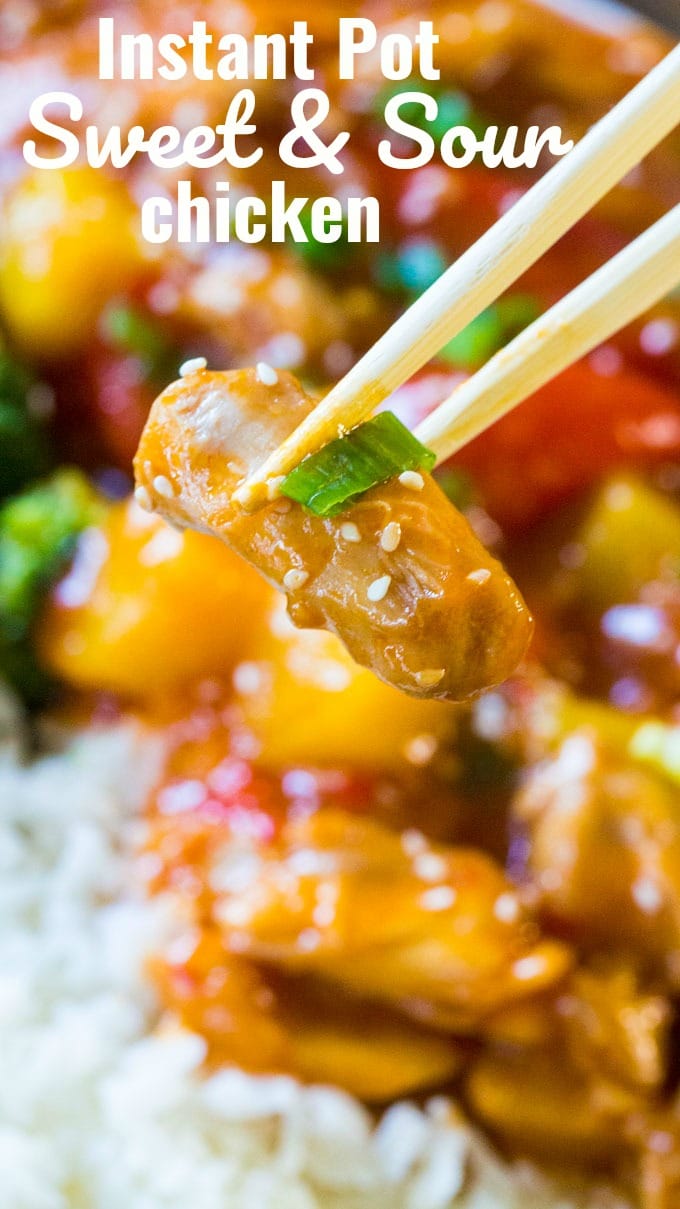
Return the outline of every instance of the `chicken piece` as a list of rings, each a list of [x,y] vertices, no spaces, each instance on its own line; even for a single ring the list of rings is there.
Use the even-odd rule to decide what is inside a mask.
[[[668,998],[638,986],[633,967],[626,964],[604,965],[600,967],[577,969],[571,977],[568,988],[557,998],[556,1007],[573,1065],[589,1076],[615,1083],[630,1090],[648,1094],[661,1090],[667,1076],[672,1009]]]
[[[270,357],[278,360],[276,349],[291,367],[313,363],[323,370],[323,355],[329,347],[349,338],[348,322],[337,290],[285,253],[266,253],[259,248],[234,244],[223,249],[194,274],[180,300],[180,314],[205,340],[220,341],[234,363]]]
[[[404,784],[390,786],[385,779],[334,769],[300,768],[275,776],[225,752],[223,732],[211,729],[205,709],[197,718],[180,722],[171,746],[177,744],[150,806],[148,849],[155,859],[153,890],[181,896],[183,916],[200,927],[206,921],[218,928],[226,953],[338,988],[355,998],[390,1005],[436,1027],[466,1029],[505,1007],[555,987],[572,961],[564,945],[541,939],[537,926],[494,861],[476,850],[429,842],[420,830],[400,826],[408,803],[399,800]]]
[[[659,1093],[667,1079],[673,1014],[670,999],[643,984],[630,963],[599,957],[591,965],[575,967],[565,984],[525,1002],[514,1004],[499,1013],[485,1025],[484,1036],[498,1048],[519,1048],[527,1052],[557,1050],[582,1075],[647,1095]]]
[[[464,1046],[452,1037],[425,1030],[391,1010],[362,1001],[348,1002],[338,997],[337,988],[328,988],[326,994],[315,994],[303,999],[294,980],[291,990],[297,997],[286,1004],[283,1018],[289,1028],[295,1071],[305,1080],[341,1086],[364,1101],[384,1103],[446,1084],[458,1074],[464,1061]]]
[[[622,1136],[633,1142],[633,1126],[657,1111],[667,1078],[672,1009],[668,999],[643,987],[631,965],[602,959],[590,967],[574,969],[565,985],[525,1004],[516,1004],[485,1027],[485,1048],[474,1062],[468,1081],[468,1095],[475,1113],[505,1142],[533,1156],[560,1161],[606,1161],[618,1165],[633,1158],[633,1147],[622,1147]],[[523,1017],[529,1017],[529,1028],[522,1028]]]
[[[639,1178],[639,1198],[642,1209],[676,1209],[680,1201],[680,1102],[676,1099],[675,1103],[654,1112],[643,1112],[632,1115],[626,1123],[625,1138],[636,1150]]]
[[[280,373],[271,385],[263,383],[254,369],[217,374],[198,369],[172,385],[155,401],[135,460],[138,500],[177,524],[216,534],[258,568],[275,586],[287,593],[289,614],[298,627],[327,629],[341,637],[354,660],[410,695],[462,700],[506,679],[523,656],[531,633],[531,619],[518,591],[499,563],[484,550],[468,525],[428,475],[416,476],[414,485],[395,480],[372,489],[337,517],[321,518],[284,499],[274,501],[252,516],[231,501],[235,487],[287,437],[315,405],[291,375]],[[395,549],[380,541],[389,523],[399,542]]]
[[[531,841],[526,872],[539,897],[544,915],[583,945],[633,953],[641,963],[659,963],[668,985],[676,989],[680,983],[680,824],[674,788],[632,762],[609,755],[593,739],[589,729],[572,733],[563,743],[557,755],[538,764],[515,799],[515,818],[527,829]]]
[[[204,927],[181,933],[167,950],[153,956],[148,965],[161,1002],[167,1011],[186,1028],[204,1037],[209,1045],[209,1057],[222,1062],[228,1061],[254,1073],[276,1072],[290,1069],[292,1061],[289,1038],[277,1016],[274,996],[262,975],[249,963],[232,958],[226,953],[219,934],[214,928]]]
[[[356,999],[386,1005],[437,1028],[468,1030],[503,1008],[557,986],[572,960],[564,945],[544,940],[494,860],[474,850],[429,842],[419,830],[393,830],[384,819],[397,823],[405,805],[391,793],[391,806],[380,804],[388,783],[349,771],[300,769],[276,777],[226,753],[220,729],[209,735],[206,714],[179,726],[177,747],[150,806],[148,849],[155,859],[154,890],[180,896],[188,925],[216,927],[226,953],[317,984],[337,988]]]
[[[207,1040],[210,1063],[235,1062],[250,1071],[287,1071],[305,1079],[334,1083],[367,1100],[381,1102],[448,1081],[460,1070],[463,1047],[453,1038],[422,1027],[389,1004],[367,1002],[315,977],[292,977],[271,965],[267,969],[230,950],[224,932],[215,920],[214,907],[222,882],[238,876],[239,864],[257,863],[259,851],[267,851],[289,817],[342,806],[348,816],[376,808],[387,783],[357,774],[299,769],[276,779],[225,753],[223,730],[208,728],[209,711],[204,707],[200,717],[178,723],[179,746],[172,753],[161,784],[149,804],[147,848],[151,891],[171,898],[184,925],[183,933],[153,959],[152,970],[162,1003],[175,1019]]]
[[[591,1080],[573,1067],[558,1047],[531,1049],[509,1046],[486,1049],[473,1066],[467,1084],[468,1101],[475,1116],[505,1144],[525,1155],[555,1162],[600,1163],[621,1157],[621,1130],[627,1115],[640,1107],[640,1101],[628,1091]]]
[[[314,974],[368,1000],[391,1004],[429,1025],[463,1031],[475,1030],[486,1017],[504,1005],[527,997],[558,982],[570,965],[569,951],[560,943],[542,940],[500,871],[491,859],[473,850],[430,845],[418,831],[398,835],[370,819],[329,808],[305,819],[290,818],[276,841],[248,856],[217,851],[209,878],[216,893],[212,910],[230,951],[293,973]]]
[[[462,1046],[452,1038],[428,1033],[389,1009],[352,1000],[332,991],[294,979],[275,978],[227,952],[216,929],[209,924],[187,934],[151,963],[151,970],[162,1004],[175,1020],[207,1040],[209,1065],[234,1064],[253,1073],[287,1072],[305,1080],[336,1085],[367,1101],[386,1102],[447,1081],[457,1074],[462,1062]]]

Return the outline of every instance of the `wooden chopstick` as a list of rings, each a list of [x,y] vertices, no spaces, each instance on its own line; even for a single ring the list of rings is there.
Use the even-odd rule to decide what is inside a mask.
[[[533,323],[461,385],[418,426],[415,435],[436,453],[440,463],[500,418],[546,382],[638,316],[680,283],[680,204]]]
[[[270,457],[234,492],[234,500],[251,511],[276,495],[281,478],[306,456],[369,416],[386,397],[433,357],[444,345],[502,293],[649,152],[680,121],[680,44],[579,141],[576,147],[560,161],[438,279],[373,346]]]

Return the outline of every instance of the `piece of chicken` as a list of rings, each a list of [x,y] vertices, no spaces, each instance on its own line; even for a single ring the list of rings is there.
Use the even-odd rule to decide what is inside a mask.
[[[514,818],[525,830],[529,841],[525,875],[538,901],[542,915],[582,946],[632,955],[637,962],[654,970],[657,979],[676,992],[680,984],[680,826],[675,789],[629,759],[611,756],[586,728],[567,736],[556,755],[539,763],[526,778],[514,801]]]
[[[371,819],[328,808],[306,819],[288,821],[278,841],[251,854],[248,866],[234,849],[217,852],[210,880],[216,894],[212,910],[229,951],[292,973],[314,974],[366,1000],[388,1003],[433,1027],[474,1032],[492,1013],[556,985],[569,969],[571,954],[562,943],[543,938],[494,861],[473,849],[430,845],[420,833],[395,834]],[[238,881],[231,873],[240,859]]]
[[[531,618],[517,589],[498,562],[480,544],[467,523],[428,475],[409,475],[373,488],[338,516],[321,518],[286,499],[277,499],[252,516],[231,501],[234,490],[298,425],[315,404],[290,374],[268,372],[265,384],[254,370],[214,373],[199,368],[168,387],[154,404],[135,460],[138,501],[175,523],[218,535],[287,594],[290,617],[300,628],[324,628],[339,635],[356,662],[371,669],[384,680],[413,695],[462,700],[506,679],[522,658],[531,633]]]

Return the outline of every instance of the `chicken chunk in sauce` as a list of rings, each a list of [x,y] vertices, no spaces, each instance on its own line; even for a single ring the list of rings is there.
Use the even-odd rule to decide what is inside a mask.
[[[373,488],[338,516],[321,518],[282,498],[251,516],[231,501],[236,486],[292,432],[315,404],[290,374],[279,373],[265,384],[254,370],[213,373],[199,368],[168,387],[153,406],[136,458],[137,499],[174,523],[216,534],[287,594],[290,617],[300,628],[322,628],[338,634],[357,663],[372,669],[379,677],[411,695],[462,700],[506,679],[522,659],[533,625],[520,593],[500,564],[482,547],[466,521],[429,475],[412,473]]]

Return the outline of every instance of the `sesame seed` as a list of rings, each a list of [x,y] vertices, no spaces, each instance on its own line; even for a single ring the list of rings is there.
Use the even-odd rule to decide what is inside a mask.
[[[292,501],[285,497],[281,497],[273,503],[272,508],[279,514],[287,514],[292,508]]]
[[[465,577],[468,581],[479,584],[485,584],[491,577],[491,571],[485,568],[481,568],[470,573]]]
[[[263,361],[259,361],[256,366],[256,376],[262,384],[273,387],[278,384],[279,379],[276,370],[270,365]]]
[[[389,589],[391,582],[391,576],[385,575],[373,581],[369,586],[367,590],[367,596],[370,601],[374,602],[378,602],[384,599]]]
[[[442,681],[445,674],[445,669],[441,668],[437,669],[425,669],[415,673],[414,677],[419,686],[424,687],[433,687]]]
[[[185,361],[180,367],[179,373],[181,377],[186,377],[195,372],[207,369],[207,360],[203,357],[197,357]]]
[[[357,525],[351,522],[342,523],[340,531],[342,538],[346,541],[352,543],[359,543],[361,540],[361,535]]]
[[[306,571],[295,569],[291,569],[283,576],[283,583],[285,588],[292,591],[299,589],[307,582],[309,576]]]
[[[392,521],[387,524],[382,532],[380,539],[380,546],[386,552],[390,553],[395,551],[399,546],[401,539],[401,527],[398,522]]]
[[[153,502],[150,493],[146,487],[139,485],[134,492],[134,497],[138,505],[145,511],[153,511]]]
[[[398,480],[400,484],[408,489],[421,492],[424,488],[424,478],[418,471],[407,471],[400,474]]]
[[[156,493],[162,497],[168,499],[174,498],[175,493],[174,488],[169,478],[162,475],[158,475],[153,480],[153,487]]]

